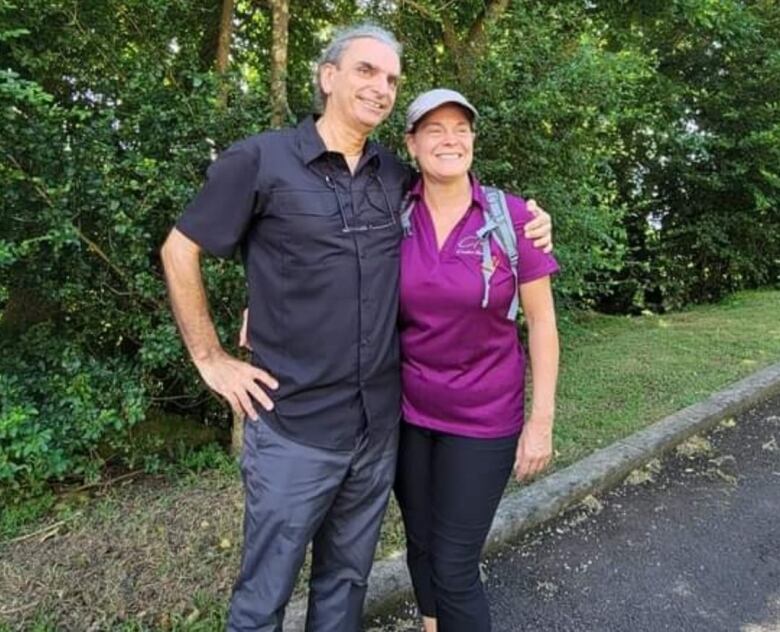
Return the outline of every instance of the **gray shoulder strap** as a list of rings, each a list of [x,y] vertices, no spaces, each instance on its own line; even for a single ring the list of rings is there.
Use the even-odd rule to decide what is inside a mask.
[[[407,192],[402,200],[400,214],[400,221],[404,236],[407,237],[412,234],[411,221],[411,215],[415,204],[415,200],[411,193]]]
[[[517,241],[517,237],[507,204],[504,192],[494,187],[483,187],[484,192],[488,205],[488,211],[490,219],[495,226],[493,233],[499,246],[508,257],[515,282],[515,292],[507,316],[511,320],[515,320],[519,311],[519,296],[518,269],[519,259]]]
[[[517,245],[517,238],[510,213],[506,202],[506,198],[504,192],[498,189],[491,187],[484,187],[484,191],[488,204],[488,211],[492,220],[496,226],[496,236],[500,246],[514,264],[518,256]]]

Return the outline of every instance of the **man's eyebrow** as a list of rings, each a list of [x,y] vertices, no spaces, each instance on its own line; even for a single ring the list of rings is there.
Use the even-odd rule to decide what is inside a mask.
[[[367,61],[362,60],[357,62],[357,66],[367,68],[373,72],[382,71],[379,67]],[[392,73],[388,73],[388,77],[393,81],[398,82],[400,76]]]

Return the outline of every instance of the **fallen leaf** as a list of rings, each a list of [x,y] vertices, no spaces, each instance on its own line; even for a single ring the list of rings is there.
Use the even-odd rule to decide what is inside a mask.
[[[693,458],[699,455],[706,454],[712,452],[712,446],[710,442],[707,438],[698,435],[694,435],[687,440],[676,447],[676,454],[689,458]]]

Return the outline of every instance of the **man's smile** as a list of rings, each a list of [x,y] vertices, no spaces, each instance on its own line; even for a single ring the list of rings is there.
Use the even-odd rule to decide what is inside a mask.
[[[387,105],[380,102],[376,100],[363,97],[358,97],[359,101],[370,108],[381,112],[387,109]]]

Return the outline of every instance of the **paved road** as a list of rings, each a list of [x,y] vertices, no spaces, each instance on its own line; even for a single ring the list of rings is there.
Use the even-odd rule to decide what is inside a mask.
[[[690,440],[671,455],[633,474],[622,486],[598,499],[592,499],[488,559],[485,568],[495,632],[539,631],[570,632],[591,631],[780,632],[780,396],[719,427],[703,439]],[[394,632],[417,630],[410,605],[393,616],[368,628]]]

